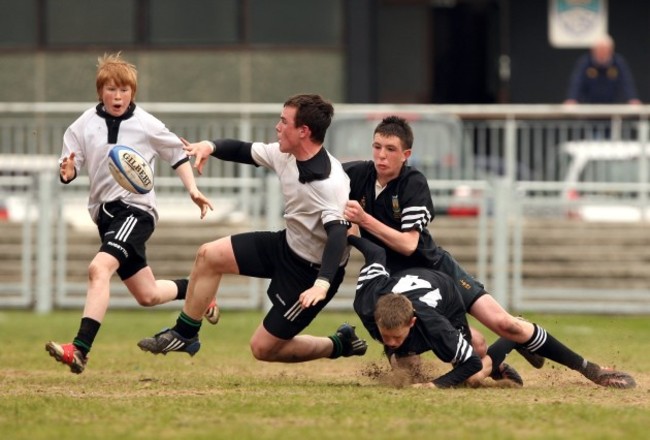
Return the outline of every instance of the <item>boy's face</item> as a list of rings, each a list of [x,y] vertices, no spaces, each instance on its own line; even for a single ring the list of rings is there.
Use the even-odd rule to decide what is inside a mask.
[[[396,136],[383,136],[382,134],[376,133],[373,138],[372,149],[373,147],[373,160],[377,173],[378,179],[380,183],[385,184],[398,176],[404,163],[411,154],[411,150],[403,150],[401,140]]]
[[[378,328],[384,345],[392,349],[396,349],[400,347],[404,342],[408,336],[412,327],[415,323],[416,317],[413,317],[408,324],[396,328],[388,329],[378,325]]]
[[[126,85],[116,85],[114,81],[108,81],[103,87],[101,91],[101,100],[105,108],[106,112],[115,117],[120,117],[126,112],[132,100],[132,90],[130,86]]]
[[[280,145],[280,151],[284,153],[293,153],[296,148],[299,147],[301,138],[305,137],[307,128],[305,126],[299,127],[295,127],[295,118],[297,110],[295,107],[284,107],[280,117],[280,121],[276,125],[276,132],[278,137],[278,141]]]

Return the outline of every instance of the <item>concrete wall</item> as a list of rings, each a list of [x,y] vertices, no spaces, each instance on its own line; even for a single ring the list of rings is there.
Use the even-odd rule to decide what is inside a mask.
[[[137,100],[153,102],[281,102],[294,93],[318,93],[335,102],[342,102],[344,98],[344,55],[338,51],[308,50],[273,50],[264,51],[202,51],[198,50],[174,51],[124,51],[123,56],[138,67],[139,75]],[[104,51],[84,51],[80,52],[46,52],[4,53],[0,57],[0,102],[27,101],[87,102],[96,100],[95,75],[97,59]]]

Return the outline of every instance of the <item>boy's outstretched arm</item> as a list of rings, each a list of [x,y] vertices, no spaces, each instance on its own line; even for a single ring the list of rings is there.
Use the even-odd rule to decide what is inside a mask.
[[[192,200],[201,210],[201,214],[200,218],[203,219],[207,213],[208,209],[212,210],[214,209],[208,198],[206,197],[198,190],[191,165],[188,160],[176,168],[176,173],[182,181]]]

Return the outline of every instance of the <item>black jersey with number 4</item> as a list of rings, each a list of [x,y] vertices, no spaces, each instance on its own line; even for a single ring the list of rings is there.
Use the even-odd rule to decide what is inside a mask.
[[[385,266],[385,253],[384,249],[366,240],[350,236],[350,242],[364,254],[365,262],[359,276],[354,303],[354,309],[371,336],[381,342],[381,336],[374,319],[374,308],[380,296],[389,293],[399,293],[409,298],[413,305],[417,320],[408,337],[402,346],[392,352],[399,356],[418,354],[431,350],[443,361],[456,365],[469,359],[473,354],[470,335],[464,305],[452,279],[444,273],[425,268],[412,268],[389,274]]]
[[[389,182],[379,195],[376,194],[377,173],[373,161],[356,161],[344,163],[343,168],[350,178],[351,189],[349,199],[359,202],[364,210],[382,223],[398,231],[405,232],[416,230],[420,232],[419,242],[414,253],[409,256],[405,256],[389,248],[386,249],[386,266],[393,272],[412,267],[434,267],[439,255],[438,248],[427,227],[434,217],[434,207],[426,177],[419,171],[408,166],[403,167],[398,177]],[[386,247],[379,239],[366,231],[361,230],[362,237],[366,238],[382,247]]]

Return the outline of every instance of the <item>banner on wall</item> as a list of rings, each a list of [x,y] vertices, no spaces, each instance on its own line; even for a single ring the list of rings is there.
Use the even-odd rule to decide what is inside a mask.
[[[581,48],[590,47],[595,40],[607,33],[607,0],[549,0],[548,32],[550,44],[557,48]]]

